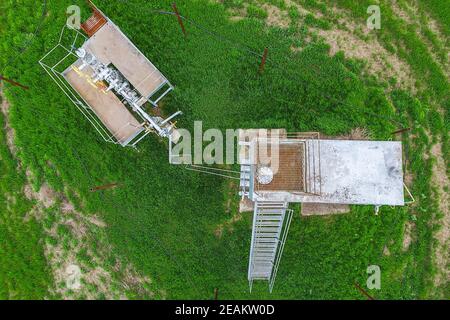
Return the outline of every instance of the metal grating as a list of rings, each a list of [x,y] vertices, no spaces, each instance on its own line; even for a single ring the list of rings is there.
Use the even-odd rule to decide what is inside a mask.
[[[97,9],[93,8],[93,13],[85,22],[81,24],[81,29],[90,37],[91,37],[103,26],[107,23],[107,20]]]

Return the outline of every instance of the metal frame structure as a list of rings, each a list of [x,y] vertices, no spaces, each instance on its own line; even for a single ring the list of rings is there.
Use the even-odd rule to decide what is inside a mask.
[[[77,30],[69,27],[66,24],[61,31],[58,44],[54,47],[38,61],[41,66],[48,74],[51,78],[71,101],[90,122],[105,141],[109,142],[116,143],[113,137],[102,123],[98,121],[98,118],[94,111],[89,106],[78,94],[67,82],[64,78],[63,73],[55,69],[68,58],[73,57],[78,59],[74,52],[75,45],[79,37],[81,37],[85,40],[88,38]],[[59,48],[63,49],[67,54],[58,60],[59,61],[51,66],[47,65],[44,61],[51,56],[53,52]],[[62,43],[63,36],[66,29],[70,29],[76,32],[70,49],[66,48]]]
[[[58,44],[54,47],[38,61],[41,66],[64,93],[93,126],[103,139],[104,141],[122,145],[124,147],[128,146],[134,147],[150,133],[154,132],[161,136],[165,137],[169,136],[176,125],[169,122],[181,113],[180,111],[175,113],[166,119],[150,116],[140,107],[148,101],[154,107],[170,92],[175,88],[164,75],[142,54],[145,62],[154,69],[142,80],[139,85],[152,76],[155,72],[159,72],[158,78],[161,83],[146,96],[141,98],[138,102],[132,105],[134,111],[134,115],[139,124],[128,122],[120,128],[108,129],[102,119],[96,111],[76,89],[67,80],[63,75],[70,70],[81,57],[77,54],[77,50],[85,45],[90,39],[83,34],[78,30],[68,25],[64,25],[61,31]],[[120,35],[127,39],[127,36],[108,18],[95,6],[94,12],[103,16],[106,21],[118,31]],[[129,136],[119,137],[119,132],[131,130],[133,133]],[[64,66],[68,59],[74,59],[74,62],[62,70],[60,66]],[[120,97],[121,103],[125,105],[128,101],[124,97]],[[134,50],[141,52],[130,40],[129,42]],[[137,95],[141,96],[135,86],[131,91]],[[49,63],[50,57],[57,61],[56,63]],[[66,36],[70,37],[68,43],[63,42]],[[68,35],[69,31],[74,32],[74,36]],[[77,46],[78,41],[82,41],[81,45]],[[56,53],[62,49],[63,53]]]
[[[161,74],[161,76],[164,80],[162,84],[146,97],[146,101],[150,102],[154,107],[157,107],[158,102],[166,96],[170,91],[174,90],[174,86],[170,82],[165,76]],[[89,0],[89,4],[93,12],[93,17],[97,14],[101,15],[106,21],[106,23],[109,23],[115,26],[112,20],[107,17],[102,11]],[[156,93],[162,89],[166,84],[169,88],[166,90],[158,96],[157,96],[155,100],[151,99]],[[159,70],[154,65],[148,58],[144,56],[146,62],[150,64],[155,70]],[[123,37],[128,38],[118,27],[117,30]],[[140,51],[131,41],[131,44],[136,51],[140,52]],[[147,78],[151,76],[150,73]],[[142,82],[146,80],[147,79],[143,79]],[[83,23],[82,26],[83,28]]]
[[[165,76],[161,74],[161,77],[165,80],[162,84],[146,97],[145,97],[147,101],[151,103],[154,107],[157,107],[158,102],[174,89],[174,87],[170,82]],[[158,96],[156,98],[154,101],[151,98],[166,85],[168,86],[168,89],[166,90]],[[153,67],[155,68],[155,71],[158,70],[154,65],[148,58],[144,56],[146,61],[147,62]],[[97,9],[106,19],[108,23],[110,23],[115,24],[107,17],[97,8]],[[122,35],[126,38],[128,38],[118,27],[117,29],[121,35]],[[141,51],[131,42],[133,48],[139,52]],[[147,77],[151,77],[150,73]],[[143,79],[142,82],[145,80],[147,79]],[[136,91],[136,88],[133,90]]]
[[[320,132],[290,133],[286,132],[274,139],[274,137],[256,136],[249,141],[239,141],[240,146],[247,148],[241,160],[241,178],[240,185],[242,198],[246,197],[254,202],[253,225],[249,257],[248,276],[250,290],[251,292],[254,280],[263,280],[268,281],[270,291],[272,293],[294,211],[288,208],[289,202],[278,202],[274,200],[264,200],[264,192],[272,192],[268,190],[260,190],[256,177],[258,154],[258,143],[262,141],[267,144],[276,143],[280,145],[299,144],[303,151],[302,163],[303,185],[303,192],[289,191],[289,193],[316,196],[321,194]]]
[[[106,142],[117,144],[120,144],[116,135],[117,133],[111,133],[99,119],[99,117],[94,110],[90,106],[65,79],[63,74],[66,69],[60,72],[57,68],[70,58],[78,59],[78,57],[75,53],[76,49],[76,44],[79,39],[86,41],[88,38],[83,34],[77,30],[66,25],[64,25],[60,34],[58,44],[54,47],[38,61],[41,66],[64,93],[77,108],[87,119]],[[120,145],[135,147],[137,143],[147,136],[152,131],[142,127],[142,130],[130,140]],[[67,54],[62,57],[53,65],[48,65],[45,60],[50,57],[59,48],[64,50]],[[70,30],[76,33],[71,43],[71,47],[67,48],[63,43],[63,38],[66,30]]]
[[[306,132],[302,133],[286,133],[286,137],[280,138],[274,142],[280,145],[295,144],[299,144],[303,145],[304,156],[302,160],[303,170],[303,178],[304,190],[303,192],[295,191],[288,191],[293,194],[313,195],[318,196],[322,193],[321,186],[320,143],[320,133],[316,132]],[[250,167],[251,165],[250,177],[249,196],[250,200],[254,200],[253,194],[260,196],[265,192],[271,192],[267,190],[260,190],[259,185],[255,180],[257,166],[255,157],[255,153],[259,151],[257,149],[259,141],[266,141],[266,144],[271,144],[272,137],[257,137],[247,145],[250,147]]]

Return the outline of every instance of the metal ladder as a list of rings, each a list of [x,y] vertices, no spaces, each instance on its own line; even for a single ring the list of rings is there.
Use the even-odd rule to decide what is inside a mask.
[[[240,171],[240,190],[239,195],[243,197],[242,198],[246,197],[250,198],[250,188],[251,182],[250,180],[252,167],[248,152],[249,152],[248,147],[249,149],[250,143],[248,142],[240,141],[239,143],[239,147],[242,148],[246,148],[246,150],[242,150],[242,157],[240,157],[240,162],[241,166]]]
[[[253,280],[265,280],[269,282],[269,290],[272,292],[273,287],[289,227],[292,219],[292,210],[288,209],[288,202],[281,202],[257,201],[255,205],[253,221],[253,228],[251,244],[249,261],[248,278],[251,292]]]
[[[249,197],[250,193],[250,181],[251,165],[247,164],[242,164],[241,162],[240,179],[240,190],[239,195],[243,197],[241,198],[248,197]]]

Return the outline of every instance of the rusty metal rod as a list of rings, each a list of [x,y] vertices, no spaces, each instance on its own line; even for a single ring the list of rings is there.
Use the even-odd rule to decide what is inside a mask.
[[[355,287],[364,295],[370,300],[375,300],[375,298],[369,295],[364,289],[359,286],[359,284],[355,283]]]
[[[110,184],[102,186],[94,187],[89,190],[92,192],[94,192],[103,190],[112,189],[120,185],[117,183],[113,183],[111,184]]]
[[[26,90],[29,90],[29,87],[21,84],[17,82],[10,79],[4,78],[1,74],[0,76],[0,80],[3,80],[15,86],[17,86],[22,88]]]
[[[261,63],[259,69],[259,73],[263,73],[264,72],[264,68],[267,60],[268,50],[267,46],[264,50],[264,51]]]
[[[186,35],[187,37],[186,31],[184,26],[183,21],[179,13],[177,8],[176,3],[172,3],[172,7],[176,16],[177,16],[178,21],[181,27],[182,31],[185,37]]]
[[[394,135],[396,134],[405,132],[410,130],[412,129],[408,127],[408,128],[401,129],[393,132],[390,134]]]

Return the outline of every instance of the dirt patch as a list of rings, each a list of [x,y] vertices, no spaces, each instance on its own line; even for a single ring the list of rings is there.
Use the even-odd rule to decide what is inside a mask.
[[[417,15],[413,12],[417,12],[417,8],[410,6],[406,8],[401,7],[401,5],[397,2],[399,1],[394,0],[391,4],[391,8],[395,15],[400,18],[405,22],[408,24],[415,24],[416,22],[415,17],[417,17]]]
[[[223,234],[224,230],[226,230],[231,233],[234,229],[233,230],[233,225],[237,222],[241,220],[242,220],[243,216],[242,217],[241,213],[236,213],[238,214],[233,215],[230,219],[223,223],[218,225],[215,229],[214,231],[214,235],[218,238],[221,238]]]
[[[66,269],[66,273],[65,277],[66,281],[66,285],[69,289],[74,290],[79,290],[81,287],[81,281],[82,273],[80,268],[76,265],[69,265]]]
[[[396,16],[403,20],[407,24],[415,25],[418,31],[417,36],[426,44],[429,54],[440,67],[444,74],[450,79],[449,60],[450,54],[448,46],[446,41],[441,39],[448,39],[441,31],[441,28],[436,20],[419,9],[415,3],[402,3],[402,7],[398,1],[391,3],[391,7]],[[439,44],[436,46],[425,36],[425,29],[427,29],[433,33],[436,37],[435,41]],[[436,50],[441,50],[444,49],[448,52],[446,61],[444,60],[436,54]]]
[[[14,135],[15,137],[14,129],[10,126],[9,121],[9,113],[10,105],[3,93],[3,86],[4,85],[0,84],[0,90],[1,102],[2,100],[0,107],[1,111],[4,115],[4,128],[6,136],[6,142],[9,149],[14,158],[15,157],[17,156],[17,152],[18,150],[14,143]]]
[[[435,278],[435,285],[440,286],[450,279],[450,271],[448,267],[449,258],[449,254],[448,250],[450,234],[450,223],[449,200],[449,192],[445,190],[450,186],[450,182],[447,173],[447,167],[442,152],[442,144],[438,141],[431,149],[431,154],[436,160],[433,167],[433,173],[432,180],[434,185],[436,186],[439,193],[439,208],[444,217],[436,221],[441,227],[434,236],[437,240],[435,261],[438,271]]]
[[[407,251],[413,240],[413,233],[415,228],[415,224],[413,222],[409,221],[405,222],[404,233],[403,239],[402,246],[403,251]]]
[[[287,12],[281,10],[277,7],[273,5],[267,4],[263,4],[261,7],[266,11],[268,15],[266,19],[266,25],[271,26],[283,28],[288,28],[291,22],[291,20],[289,17]]]
[[[37,200],[39,204],[43,205],[44,208],[49,208],[53,206],[60,197],[60,195],[53,190],[48,184],[44,183],[38,192],[35,192],[32,187],[29,183],[25,185],[23,190],[24,194],[28,200]]]
[[[46,232],[55,241],[46,240],[45,252],[55,280],[55,287],[50,292],[60,295],[64,299],[86,299],[90,300],[97,299],[127,299],[126,292],[130,290],[143,296],[154,297],[155,293],[147,289],[152,282],[150,278],[139,274],[131,264],[125,265],[112,252],[112,247],[108,244],[107,239],[102,230],[107,225],[97,216],[88,217],[72,209],[75,207],[66,200],[62,200],[61,211],[55,213],[54,222]],[[104,262],[115,258],[116,264],[112,267]],[[94,248],[90,245],[94,240],[96,244]],[[60,232],[61,227],[68,231]],[[76,270],[81,270],[77,275]],[[111,272],[115,273],[114,278]]]
[[[46,183],[44,183],[37,194],[37,200],[44,205],[45,208],[48,208],[54,205],[57,199],[57,195],[53,189],[49,187]]]
[[[265,20],[267,26],[283,28],[284,29],[289,27],[291,23],[291,20],[287,11],[288,10],[282,10],[278,7],[271,4],[265,3],[260,5],[256,4],[267,13],[267,17]],[[248,3],[243,3],[242,7],[238,8],[230,8],[226,11],[229,13],[231,21],[239,21],[247,18],[247,11]],[[224,2],[220,0],[216,0],[216,2],[222,3]]]
[[[129,291],[131,289],[141,295],[145,294],[144,286],[152,284],[152,280],[148,277],[139,275],[131,264],[128,264],[124,272],[124,277],[122,283]],[[150,297],[153,298],[154,294],[150,292]],[[165,294],[162,294],[163,299],[165,296]]]
[[[75,209],[74,205],[65,199],[64,199],[62,203],[61,204],[61,212],[64,213],[70,213],[75,211]]]
[[[346,136],[347,139],[352,140],[370,140],[371,138],[371,137],[367,129],[365,128],[358,127],[353,129],[352,129],[349,135]]]
[[[247,11],[246,7],[242,8],[238,8],[240,9],[235,8],[229,9],[228,12],[230,16],[230,20],[235,22],[243,20],[247,15]]]
[[[299,4],[298,3],[293,1],[294,0],[285,0],[285,3],[288,8],[291,7],[295,7],[302,16],[306,16],[307,14],[311,14],[318,18],[322,15],[320,12],[313,12],[304,8]]]
[[[343,204],[332,204],[312,203],[302,203],[301,208],[301,216],[315,216],[317,215],[322,216],[327,215],[344,214],[350,212],[350,206]]]
[[[352,129],[349,133],[345,135],[335,136],[329,136],[321,134],[321,139],[334,140],[371,140],[371,138],[370,134],[366,128],[359,127]]]
[[[240,201],[239,206],[239,211],[240,213],[247,212],[253,212],[254,210],[254,202],[249,199],[246,197],[245,197]]]
[[[118,257],[113,253],[113,249],[109,243],[104,229],[108,225],[97,215],[86,215],[76,210],[74,205],[68,201],[64,194],[56,192],[45,182],[36,193],[29,182],[25,184],[23,192],[28,199],[36,201],[35,205],[25,217],[25,221],[34,218],[44,226],[45,238],[44,253],[53,275],[54,285],[49,289],[50,293],[60,298],[69,300],[80,299],[126,299],[128,290],[133,290],[133,295],[137,292],[144,297],[154,297],[155,293],[149,289],[151,282],[149,278],[140,275],[131,264],[122,266]],[[120,269],[116,270],[107,263],[115,258]],[[31,171],[27,169],[26,174],[28,182],[34,179]],[[164,297],[162,293],[158,292],[158,297]]]
[[[347,58],[361,59],[367,61],[366,71],[370,74],[380,76],[384,79],[395,77],[397,81],[397,87],[401,87],[416,92],[415,81],[409,66],[407,63],[401,60],[395,55],[387,51],[375,38],[371,38],[364,40],[358,38],[353,31],[341,30],[340,29],[326,30],[317,29],[316,32],[321,37],[330,45],[330,55],[333,55],[342,50]]]

